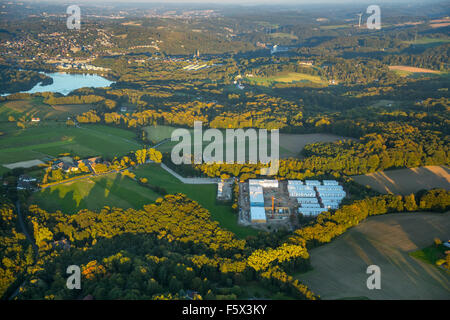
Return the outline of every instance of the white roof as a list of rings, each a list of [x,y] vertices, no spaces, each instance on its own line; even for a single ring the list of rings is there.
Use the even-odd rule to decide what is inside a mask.
[[[250,212],[251,220],[261,220],[266,221],[266,217],[265,210],[263,207],[257,207],[251,206],[250,208]]]
[[[300,185],[288,185],[288,190],[314,190],[313,187],[314,186]]]
[[[264,198],[262,193],[250,193],[250,202],[253,203],[264,203]]]
[[[318,191],[325,190],[323,191],[332,190],[343,190],[345,189],[341,186],[337,185],[326,185],[324,186],[316,186],[317,191]]]
[[[317,180],[305,180],[305,184],[308,185],[321,185],[321,182]]]
[[[270,179],[249,179],[249,186],[256,185],[267,188],[273,187],[271,188],[277,188],[278,186],[278,180]]]
[[[326,185],[338,185],[338,182],[335,180],[323,180],[323,184]]]
[[[318,203],[318,199],[314,197],[298,197],[297,199],[298,203]]]
[[[300,180],[288,180],[288,185],[304,185],[304,182]]]
[[[302,203],[301,206],[303,208],[321,208],[320,204],[318,203]]]

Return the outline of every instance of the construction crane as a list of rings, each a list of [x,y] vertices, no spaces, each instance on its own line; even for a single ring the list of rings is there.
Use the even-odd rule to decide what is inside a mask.
[[[272,219],[274,219],[274,198],[272,195]]]

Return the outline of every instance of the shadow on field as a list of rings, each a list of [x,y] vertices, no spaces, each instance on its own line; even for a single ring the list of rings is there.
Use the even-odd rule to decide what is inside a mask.
[[[298,279],[303,282],[324,299],[338,299],[350,297],[367,297],[371,299],[450,299],[450,275],[439,269],[435,266],[409,256],[410,252],[426,247],[432,244],[435,237],[447,240],[450,236],[450,213],[443,214],[427,213],[405,213],[403,214],[390,214],[370,218],[332,242],[323,246],[311,250],[311,263],[313,270],[307,273],[298,275]],[[378,265],[381,270],[381,290],[369,290],[366,284],[369,276],[366,272],[368,265]]]

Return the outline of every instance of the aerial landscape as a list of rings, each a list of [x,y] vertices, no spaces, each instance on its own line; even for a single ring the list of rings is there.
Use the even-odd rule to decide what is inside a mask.
[[[448,1],[294,1],[82,1],[0,1],[0,295],[3,300],[178,300],[178,316],[245,314],[244,304],[254,316],[270,313],[276,301],[327,300],[450,300],[450,6]],[[241,306],[241,313],[229,304],[219,311],[214,303],[222,299]],[[203,310],[196,300],[211,301]]]

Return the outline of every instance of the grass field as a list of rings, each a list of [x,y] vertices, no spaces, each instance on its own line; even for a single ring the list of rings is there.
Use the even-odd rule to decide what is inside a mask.
[[[356,176],[353,177],[356,182],[362,185],[369,186],[377,191],[384,193],[400,194],[405,195],[413,193],[423,189],[442,188],[450,190],[450,169],[445,166],[427,166],[423,167],[385,171]]]
[[[149,126],[145,128],[147,135],[150,140],[156,141],[160,141],[166,139],[170,139],[173,131],[177,129],[176,127],[166,126]],[[250,141],[246,141],[246,147],[242,149],[242,140],[235,141],[234,145],[235,155],[237,154],[237,149],[241,150],[244,149],[247,157],[249,148],[249,143],[253,144],[259,140],[259,138]],[[169,151],[169,154],[172,150],[179,142],[173,141],[175,142],[169,141],[155,148],[164,153]],[[188,129],[191,135],[191,148],[193,152],[194,145],[198,145],[201,144],[194,141],[194,133],[193,129]],[[283,152],[290,154],[288,150],[286,150],[280,147],[280,154],[283,158]],[[201,142],[203,149],[211,143],[209,142]],[[268,148],[270,148],[270,131],[268,134]],[[223,134],[224,142],[225,140],[225,130],[221,130]],[[207,130],[204,127],[203,130]],[[225,154],[225,148],[224,150],[224,156]]]
[[[328,134],[280,134],[279,145],[280,158],[294,157],[298,157],[303,148],[308,144],[320,142],[331,142],[345,139],[344,137]],[[157,142],[166,139],[170,139],[172,133],[176,128],[174,127],[161,125],[159,126],[149,126],[145,128],[149,139]],[[156,148],[162,152],[171,152],[172,148],[178,143],[169,141]],[[209,142],[204,142],[203,147],[209,144]],[[193,138],[193,130],[190,129],[191,135]],[[270,139],[270,134],[268,134],[268,135]]]
[[[70,116],[77,115],[92,109],[92,105],[87,104],[77,105],[57,105],[53,106],[43,103],[43,97],[31,97],[27,99],[8,101],[0,103],[0,121],[7,121],[10,115],[17,119],[24,116],[28,120],[34,117],[38,117],[42,120],[66,120]]]
[[[33,194],[29,200],[29,204],[36,204],[47,211],[52,212],[59,210],[65,213],[72,214],[77,212],[82,209],[98,210],[105,206],[125,208],[142,208],[143,205],[151,203],[157,199],[159,195],[149,189],[139,185],[138,183],[117,173],[113,173],[99,177],[95,177],[63,184],[55,186],[45,189]]]
[[[328,85],[327,81],[318,76],[301,73],[291,72],[287,73],[281,73],[275,76],[267,77],[256,77],[246,78],[249,83],[254,85],[271,86],[275,83],[279,82],[282,83],[288,83],[299,82],[319,84],[324,85]]]
[[[446,249],[442,244],[438,247],[433,244],[433,245],[409,253],[413,258],[419,259],[432,265],[435,265],[438,260],[440,259],[444,259],[445,257],[445,253]]]
[[[85,179],[55,186],[36,192],[29,200],[29,204],[36,204],[48,211],[60,210],[65,213],[74,213],[82,209],[98,210],[104,206],[139,209],[157,199],[160,195],[130,179],[119,174],[113,173],[104,176]],[[210,211],[212,219],[218,221],[220,226],[233,232],[239,237],[243,238],[249,235],[256,235],[257,231],[248,227],[242,227],[237,224],[237,216],[231,209],[231,205],[220,205],[216,203],[217,186],[213,184],[203,185],[190,185],[184,184],[164,170],[158,164],[148,164],[138,167],[135,171],[137,178],[146,177],[151,185],[163,187],[169,194],[181,193],[185,194],[190,198],[197,201],[204,207]]]
[[[218,221],[221,227],[233,232],[239,237],[244,237],[248,235],[257,235],[257,230],[247,227],[243,227],[237,224],[237,216],[231,209],[231,205],[220,205],[216,203],[217,185],[213,184],[197,185],[192,185],[184,184],[164,170],[157,164],[147,164],[149,165],[140,166],[135,172],[138,177],[146,177],[150,184],[160,186],[166,189],[168,193],[172,194],[177,193],[181,193],[185,194],[190,198],[199,202],[202,206],[210,211],[212,219]]]
[[[403,42],[405,43],[413,45],[427,45],[425,46],[434,45],[438,45],[450,42],[450,38],[437,38],[423,37],[416,40],[406,41]]]
[[[0,155],[0,164],[5,164],[23,161],[46,158],[49,155],[53,157],[57,156],[62,153],[69,153],[83,157],[98,155],[109,157],[124,155],[130,151],[139,149],[141,144],[135,140],[135,134],[127,130],[99,125],[83,125],[82,128],[68,127],[65,124],[52,122],[46,122],[23,130],[16,127],[8,127],[5,135],[0,137],[0,148],[2,151]]]
[[[303,274],[296,275],[296,277],[324,299],[339,299],[355,297],[366,297],[370,299],[450,299],[450,275],[432,265],[412,257],[408,254],[432,243],[434,238],[448,239],[450,235],[450,213],[443,214],[429,213],[402,213],[374,217],[370,218],[330,243],[311,250],[311,262],[313,270]],[[366,272],[368,265],[378,265],[381,270],[381,290],[367,290],[366,281],[369,276]]]

